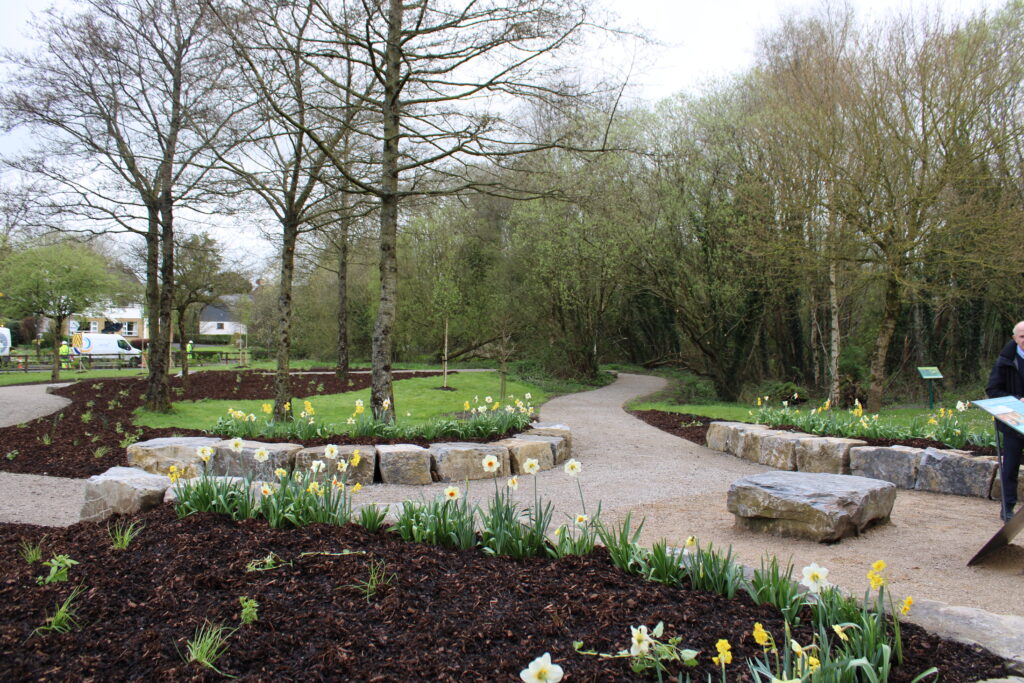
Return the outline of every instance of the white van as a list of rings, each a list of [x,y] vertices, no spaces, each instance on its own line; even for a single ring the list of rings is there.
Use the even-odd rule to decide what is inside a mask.
[[[72,354],[79,355],[86,358],[119,360],[130,366],[137,367],[141,365],[142,352],[131,345],[124,337],[119,334],[87,333],[75,333],[71,339]]]

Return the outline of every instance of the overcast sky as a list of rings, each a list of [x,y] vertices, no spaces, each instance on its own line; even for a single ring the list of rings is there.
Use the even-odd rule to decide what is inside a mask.
[[[742,71],[751,66],[759,34],[776,26],[781,18],[791,12],[811,10],[820,4],[820,0],[600,0],[618,14],[620,25],[641,29],[661,44],[649,47],[634,60],[631,54],[621,50],[585,56],[622,76],[630,70],[631,95],[650,100],[662,99],[680,91],[697,92],[703,84]],[[946,15],[967,15],[982,9],[992,10],[1005,4],[1004,0],[932,0],[926,3],[919,0],[849,0],[862,20],[882,17],[894,11],[937,7]],[[48,0],[0,0],[0,43],[8,48],[23,49],[30,46],[25,29],[32,12],[50,6]],[[0,153],[10,153],[25,141],[0,136]],[[68,0],[56,0],[63,6]]]

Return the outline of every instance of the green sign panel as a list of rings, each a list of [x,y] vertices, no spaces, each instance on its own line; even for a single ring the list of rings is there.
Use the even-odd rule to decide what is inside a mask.
[[[918,367],[917,369],[920,375],[924,379],[942,379],[943,375],[937,367]]]

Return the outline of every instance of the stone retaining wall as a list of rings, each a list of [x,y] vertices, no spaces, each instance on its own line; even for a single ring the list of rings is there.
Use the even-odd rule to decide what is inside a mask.
[[[202,437],[162,438],[134,444],[126,450],[131,467],[116,467],[87,480],[82,520],[100,521],[113,515],[135,513],[174,498],[169,475],[172,466],[188,478],[205,469],[210,476],[234,478],[250,476],[253,480],[276,481],[275,469],[281,468],[290,474],[297,472],[328,480],[344,468],[348,483],[367,485],[374,483],[420,485],[469,479],[487,479],[495,475],[484,470],[482,463],[485,456],[493,456],[498,463],[497,477],[521,474],[527,461],[536,460],[541,471],[549,469],[571,458],[571,429],[564,424],[532,423],[530,430],[490,444],[453,442],[432,444],[429,448],[408,444],[369,446],[342,445],[328,457],[326,446],[305,448],[300,444],[274,444],[245,440],[240,450],[232,450],[230,440]],[[198,448],[208,446],[214,452],[205,464],[199,456]],[[356,449],[360,456],[358,466],[351,465]]]
[[[847,474],[887,481],[901,488],[998,500],[1000,496],[997,461],[992,456],[972,456],[968,451],[929,448],[923,449],[903,446],[875,447],[857,439],[838,438],[775,430],[763,425],[732,422],[712,422],[709,426],[706,439],[709,448],[782,470],[820,473]],[[1024,477],[1021,481],[1021,498],[1024,499]]]

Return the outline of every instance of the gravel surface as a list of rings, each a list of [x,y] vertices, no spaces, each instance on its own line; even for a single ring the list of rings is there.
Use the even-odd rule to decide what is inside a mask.
[[[731,481],[768,468],[708,449],[653,428],[620,409],[628,399],[657,391],[665,382],[656,377],[622,374],[614,384],[594,391],[559,397],[542,406],[542,421],[567,423],[573,430],[574,456],[584,464],[580,479],[591,515],[600,501],[604,520],[616,522],[632,509],[634,520],[645,519],[641,543],[648,545],[663,538],[678,546],[691,534],[718,547],[731,546],[741,562],[756,566],[764,552],[791,559],[798,570],[813,561],[830,569],[829,579],[858,596],[867,588],[866,571],[874,560],[885,559],[891,589],[899,599],[906,595],[983,609],[1000,614],[1024,615],[1024,548],[1012,544],[978,567],[966,568],[966,562],[1000,527],[996,501],[899,490],[891,523],[833,545],[770,536],[734,529],[732,516],[726,509],[726,494]],[[0,473],[0,520],[62,526],[73,522],[81,503],[83,481]],[[540,473],[535,480],[540,494],[556,504],[556,523],[581,510],[576,481],[559,469]],[[362,489],[360,502],[393,503],[438,495],[448,484],[425,486],[373,486]],[[0,389],[0,415],[5,415],[16,391],[19,404],[34,387]],[[491,482],[473,481],[469,500],[481,502],[493,492]],[[526,501],[532,496],[532,483],[524,477],[518,495]]]
[[[52,385],[40,384],[23,385],[0,387],[0,427],[6,427],[20,424],[56,412],[70,403],[68,399],[50,394],[45,392],[48,386],[60,387],[68,386],[68,382]]]
[[[982,609],[1001,614],[1024,615],[1024,547],[1011,544],[978,567],[967,568],[966,562],[1000,527],[998,504],[994,501],[903,490],[899,490],[890,523],[832,545],[764,535],[733,528],[733,517],[725,507],[730,482],[769,468],[711,450],[649,426],[620,409],[627,400],[657,391],[665,383],[659,378],[621,373],[616,383],[594,391],[555,398],[541,408],[542,421],[567,423],[573,430],[573,455],[584,465],[580,479],[590,513],[600,500],[605,521],[618,521],[631,509],[635,520],[645,519],[641,541],[645,546],[662,539],[681,546],[690,533],[721,548],[731,546],[742,563],[757,567],[764,552],[791,559],[797,572],[812,561],[830,569],[829,579],[858,596],[868,587],[866,572],[874,560],[885,559],[891,588],[899,599],[907,595]],[[556,503],[556,521],[563,521],[581,509],[575,482],[559,468],[538,474],[537,483],[540,494]],[[445,483],[425,487],[374,486],[363,490],[366,501],[397,503],[404,499],[440,495]],[[489,481],[473,481],[470,499],[482,502],[493,490]],[[524,476],[518,496],[529,499],[532,487]]]

